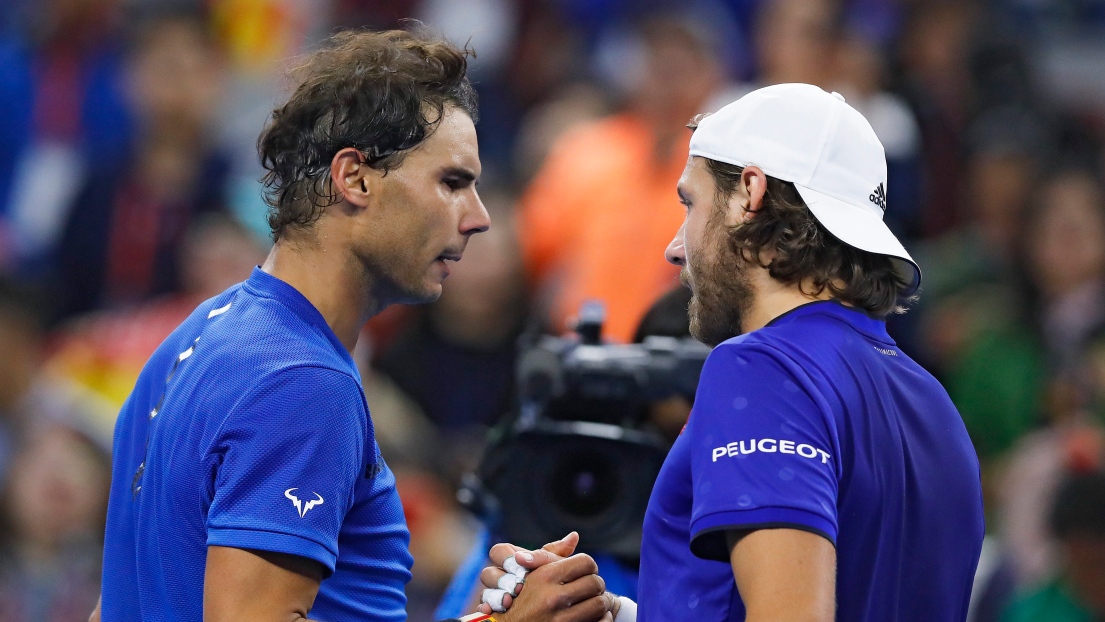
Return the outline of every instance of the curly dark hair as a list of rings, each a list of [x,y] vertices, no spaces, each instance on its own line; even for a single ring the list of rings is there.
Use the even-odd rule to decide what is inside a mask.
[[[896,269],[891,258],[852,247],[832,235],[816,218],[805,204],[793,183],[768,176],[764,199],[756,217],[729,230],[728,244],[732,251],[768,270],[771,277],[784,283],[813,288],[807,294],[818,296],[827,289],[834,298],[858,308],[875,317],[884,318],[893,313],[904,313],[905,304],[913,300],[904,296],[910,284]],[[722,209],[738,186],[744,168],[706,158],[706,167],[715,181],[715,203],[718,210]],[[768,250],[773,251],[773,258],[765,261],[763,253]]]
[[[293,73],[299,84],[287,102],[273,111],[271,120],[258,138],[258,150],[264,169],[265,199],[270,208],[268,219],[274,242],[289,228],[307,227],[321,216],[322,210],[341,199],[329,186],[329,171],[334,154],[349,146],[361,151],[370,167],[386,172],[400,165],[406,153],[423,142],[442,118],[446,105],[453,105],[478,121],[477,97],[466,75],[469,48],[461,49],[421,28],[414,31],[346,31],[333,35],[321,50],[314,53]]]

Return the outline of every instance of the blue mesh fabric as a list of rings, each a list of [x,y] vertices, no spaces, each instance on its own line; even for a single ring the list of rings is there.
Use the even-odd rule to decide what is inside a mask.
[[[379,455],[355,364],[315,308],[292,287],[256,269],[250,280],[201,305],[160,347],[145,367],[117,422],[104,563],[103,620],[202,620],[203,579],[208,544],[289,553],[316,560],[327,568],[311,617],[328,620],[405,620],[404,586],[410,577],[409,537],[392,474]]]

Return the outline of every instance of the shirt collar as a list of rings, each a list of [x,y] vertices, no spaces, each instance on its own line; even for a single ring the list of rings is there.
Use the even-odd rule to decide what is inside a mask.
[[[259,266],[255,266],[250,277],[243,286],[248,292],[254,295],[275,300],[288,308],[305,323],[315,328],[329,340],[334,347],[352,367],[356,367],[351,355],[327,323],[325,319],[315,306],[300,292],[290,284],[262,270]]]
[[[861,310],[854,307],[847,306],[836,300],[818,300],[801,305],[782,314],[771,320],[765,327],[784,325],[812,315],[827,315],[842,321],[861,333],[873,339],[893,344],[894,342],[887,333],[885,320],[873,317]]]

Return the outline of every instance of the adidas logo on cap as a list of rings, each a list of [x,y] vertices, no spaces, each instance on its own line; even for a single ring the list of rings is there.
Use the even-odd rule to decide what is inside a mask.
[[[877,188],[869,196],[869,200],[885,212],[886,208],[885,187],[881,182]]]

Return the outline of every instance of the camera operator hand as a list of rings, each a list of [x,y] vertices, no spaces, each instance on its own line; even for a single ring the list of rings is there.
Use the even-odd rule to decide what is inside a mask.
[[[605,592],[605,582],[597,574],[597,566],[592,558],[582,554],[569,557],[578,543],[578,534],[573,532],[561,540],[545,545],[542,550],[530,551],[505,543],[494,545],[489,555],[493,565],[483,569],[480,580],[488,589],[501,591],[502,578],[509,574],[501,568],[512,558],[517,565],[529,571],[523,583],[519,582],[513,591],[518,597],[508,592],[502,596],[503,620],[526,622],[544,618],[550,610],[554,620],[575,621],[613,621],[618,603],[614,595]],[[485,603],[479,606],[481,613],[492,613],[491,606]],[[523,586],[528,586],[525,597],[520,597]]]

